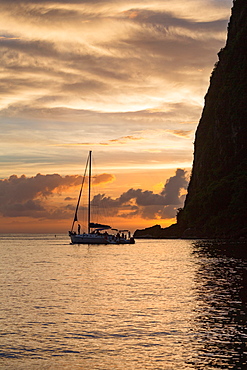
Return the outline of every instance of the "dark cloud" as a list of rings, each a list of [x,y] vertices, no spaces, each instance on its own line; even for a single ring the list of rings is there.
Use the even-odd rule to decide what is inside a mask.
[[[31,59],[30,60],[34,62],[36,61],[36,65],[41,64],[42,58],[57,58],[61,56],[57,49],[55,44],[51,41],[37,40],[24,40],[20,38],[2,37],[0,40],[0,50],[2,51],[1,60],[4,66],[11,69],[16,65],[16,69],[19,64],[19,68],[26,66],[26,62],[23,66],[22,64],[24,55],[30,55]],[[41,61],[35,60],[35,57],[40,57]]]
[[[17,217],[21,216],[22,217],[26,217],[30,216],[33,217],[33,215],[38,214],[39,216],[45,213],[45,208],[42,206],[41,202],[37,200],[33,200],[29,199],[29,200],[23,203],[18,203],[8,204],[8,206],[4,209],[3,214],[4,217]]]
[[[128,191],[124,193],[120,196],[119,201],[121,204],[125,204],[129,202],[130,200],[135,199],[137,205],[139,206],[160,205],[165,205],[165,202],[164,197],[158,194],[155,194],[151,191],[139,189],[135,190],[136,189],[129,189]]]
[[[25,217],[55,219],[65,219],[69,218],[74,210],[74,205],[69,204],[62,206],[56,206],[53,208],[49,205],[48,198],[52,196],[54,192],[62,192],[69,188],[81,184],[81,176],[67,176],[63,177],[57,174],[49,175],[38,175],[28,178],[24,175],[20,177],[13,175],[8,179],[0,180],[0,211],[4,217]],[[99,194],[95,195],[92,201],[92,205],[97,205],[97,207],[109,210],[107,215],[112,216],[129,217],[140,216],[147,219],[160,218],[170,218],[174,217],[176,213],[176,209],[182,206],[184,197],[180,195],[181,190],[187,188],[187,182],[185,170],[177,169],[175,176],[168,179],[161,193],[156,194],[149,190],[135,189],[130,189],[122,194],[119,198],[114,199],[103,194]],[[108,174],[103,174],[96,178],[96,183],[113,181],[114,177]],[[71,201],[75,199],[66,196],[65,201]]]
[[[73,207],[68,206],[63,209],[63,205],[57,211],[56,209],[52,210],[48,200],[51,197],[56,193],[60,194],[73,187],[81,184],[82,178],[81,176],[62,176],[58,174],[48,174],[46,175],[38,174],[33,177],[27,177],[23,175],[19,177],[15,175],[10,176],[8,179],[0,180],[0,212],[6,217],[34,217],[55,218],[55,215],[59,214],[59,219],[70,217],[71,213],[67,211]],[[97,185],[101,183],[112,182],[115,178],[113,175],[104,173],[94,178],[94,184]],[[66,196],[65,201],[71,201],[75,198],[67,197]]]
[[[185,138],[189,138],[193,132],[192,130],[183,130],[179,129],[181,130],[168,130],[166,131],[176,136]]]
[[[8,179],[0,180],[0,211],[4,216],[15,217],[19,216],[44,217],[48,217],[49,213],[46,208],[46,199],[54,194],[52,192],[61,192],[71,187],[79,185],[81,182],[81,176],[67,176],[63,177],[57,174],[45,175],[37,174],[36,176],[27,178],[25,175],[19,177],[15,175],[10,176]]]
[[[207,22],[209,21],[203,22],[194,21],[187,19],[179,18],[175,16],[173,12],[162,12],[135,8],[137,9],[131,9],[123,13],[132,21],[143,24],[151,25],[159,32],[163,33],[168,32],[171,27],[179,27],[184,29],[200,31],[211,31],[218,32],[224,30],[226,26],[227,20],[225,19],[220,19],[215,21]]]
[[[98,185],[103,183],[107,183],[111,182],[115,180],[115,176],[111,174],[104,173],[99,175],[94,176],[93,181],[93,185]]]
[[[177,205],[181,204],[180,190],[182,189],[186,189],[187,187],[188,182],[185,176],[185,171],[181,169],[177,169],[176,174],[175,176],[171,177],[168,179],[162,192],[161,193],[162,196],[164,196],[165,202],[168,205]]]
[[[112,216],[131,217],[138,215],[144,218],[149,219],[159,218],[163,219],[175,217],[177,209],[183,206],[184,196],[180,194],[182,189],[187,189],[188,180],[186,177],[186,172],[181,169],[177,169],[175,176],[170,177],[165,184],[164,188],[160,194],[156,194],[152,191],[139,189],[130,189],[122,194],[119,198],[115,199],[108,197],[104,194],[99,194],[94,197],[93,204],[105,209],[105,208],[109,209]]]
[[[76,200],[76,198],[68,197],[67,197],[63,200],[68,201],[72,201]]]
[[[7,199],[10,203],[26,201],[30,199],[34,199],[39,196],[43,197],[47,197],[52,195],[53,191],[61,191],[70,187],[78,185],[81,183],[81,176],[67,176],[63,177],[58,174],[54,174],[48,175],[37,174],[36,176],[28,178],[24,174],[20,177],[13,175],[8,178],[9,179],[0,180],[0,192],[1,202],[3,202]]]

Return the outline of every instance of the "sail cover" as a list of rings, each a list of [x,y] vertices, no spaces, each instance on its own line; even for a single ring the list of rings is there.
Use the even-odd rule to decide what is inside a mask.
[[[98,223],[90,223],[89,226],[90,228],[101,229],[101,230],[106,229],[111,229],[111,226],[107,225],[100,224]]]

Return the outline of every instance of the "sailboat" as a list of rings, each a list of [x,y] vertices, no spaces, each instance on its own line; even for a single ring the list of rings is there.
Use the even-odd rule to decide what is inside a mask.
[[[92,160],[92,151],[89,151],[89,154],[87,160],[80,190],[73,220],[71,229],[69,232],[70,239],[72,244],[134,244],[135,241],[131,234],[129,230],[124,230],[112,229],[111,226],[93,222],[91,220],[91,200]],[[88,171],[88,198],[87,221],[87,232],[81,233],[81,228],[78,219],[78,214],[79,206],[87,173]],[[75,230],[74,232],[74,228],[77,223],[78,234]]]

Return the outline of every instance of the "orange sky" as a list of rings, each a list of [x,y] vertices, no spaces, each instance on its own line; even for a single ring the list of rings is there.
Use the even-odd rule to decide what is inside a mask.
[[[106,174],[100,190],[94,189],[106,195],[101,202],[111,204],[111,220],[116,227],[140,228],[160,224],[165,227],[174,222],[177,208],[182,207],[192,161],[194,133],[200,117],[211,72],[217,59],[217,52],[224,46],[232,0],[118,1],[38,1],[24,0],[19,2],[8,0],[0,0],[1,29],[0,34],[1,62],[0,115],[1,142],[0,162],[0,232],[66,232],[70,227],[78,190],[78,175],[82,175],[88,151],[93,150],[96,174]]]

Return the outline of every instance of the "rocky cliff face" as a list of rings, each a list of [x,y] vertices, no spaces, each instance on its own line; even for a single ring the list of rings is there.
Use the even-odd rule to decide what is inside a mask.
[[[167,229],[159,230],[161,237],[171,236],[224,237],[234,237],[247,236],[247,120],[247,0],[235,0],[233,4],[232,13],[228,29],[228,36],[226,46],[218,54],[219,58],[211,77],[210,86],[205,98],[205,104],[199,124],[196,132],[194,158],[192,173],[184,208],[177,214],[177,224]]]
[[[227,45],[218,54],[219,58],[211,77],[210,86],[205,98],[205,106],[196,133],[194,159],[192,173],[184,208],[178,215],[178,225],[183,231],[187,229],[187,234],[194,234],[200,236],[215,237],[226,237],[246,235],[247,231],[247,120],[247,0],[234,0],[228,31]]]

